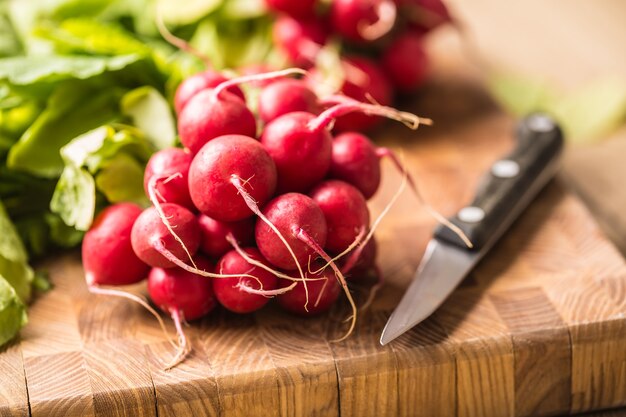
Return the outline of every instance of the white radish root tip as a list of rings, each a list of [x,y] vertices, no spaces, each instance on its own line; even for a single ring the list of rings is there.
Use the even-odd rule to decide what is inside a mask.
[[[178,348],[178,345],[174,342],[166,328],[165,324],[160,315],[148,303],[143,297],[127,292],[119,290],[103,288],[96,285],[88,285],[89,292],[98,295],[113,296],[127,299],[137,303],[143,307],[152,315],[157,319],[161,329],[167,340],[174,348]]]
[[[358,25],[357,30],[364,39],[371,41],[377,40],[389,32],[395,24],[397,12],[397,8],[395,4],[392,0],[386,0],[377,4],[375,12],[378,17],[378,20],[372,24],[361,21]]]
[[[271,221],[263,214],[254,198],[248,193],[244,186],[243,181],[238,175],[231,175],[231,182],[236,188],[250,210],[262,220],[278,237],[288,250],[296,265],[302,281],[305,293],[305,304],[304,309],[308,312],[307,305],[308,307],[309,296],[308,289],[303,271],[293,250],[283,235]]]
[[[191,350],[191,348],[188,343],[187,338],[182,327],[182,323],[184,319],[178,309],[171,309],[171,316],[174,322],[178,337],[179,341],[178,348],[177,352],[173,359],[165,366],[164,370],[169,370],[181,363],[187,357]]]
[[[372,304],[378,291],[383,287],[385,282],[384,277],[381,270],[377,264],[374,268],[377,277],[377,281],[371,288],[369,292],[368,296],[366,300],[361,307],[361,311],[366,311]]]

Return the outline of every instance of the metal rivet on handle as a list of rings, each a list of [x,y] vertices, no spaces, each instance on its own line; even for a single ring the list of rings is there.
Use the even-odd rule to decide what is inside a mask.
[[[460,220],[466,223],[476,223],[481,221],[485,216],[485,212],[481,208],[473,206],[467,206],[460,210],[457,215]]]
[[[548,132],[553,130],[555,126],[554,122],[549,116],[542,114],[537,114],[530,116],[527,122],[528,126],[535,132]]]
[[[494,163],[491,169],[493,175],[499,178],[512,178],[517,176],[520,171],[520,167],[518,163],[512,160],[503,159],[505,160],[500,160]]]

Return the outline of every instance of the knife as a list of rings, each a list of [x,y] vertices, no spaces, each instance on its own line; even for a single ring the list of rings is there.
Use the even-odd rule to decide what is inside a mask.
[[[439,226],[428,244],[414,277],[399,304],[390,317],[381,335],[380,342],[383,346],[406,332],[429,316],[437,309],[484,255],[488,252],[557,171],[559,157],[563,148],[563,138],[561,130],[554,120],[544,113],[534,113],[521,120],[516,130],[517,147],[512,153],[494,163],[479,185],[473,202],[460,210],[449,220],[464,232],[474,246],[470,249],[451,229]]]

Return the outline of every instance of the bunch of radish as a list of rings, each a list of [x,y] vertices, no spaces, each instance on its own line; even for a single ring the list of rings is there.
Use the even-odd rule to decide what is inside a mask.
[[[335,96],[322,103],[304,80],[286,77],[306,74],[299,68],[229,79],[211,70],[190,77],[179,86],[175,102],[180,140],[184,148],[170,148],[155,153],[146,166],[144,184],[152,205],[144,210],[132,204],[115,204],[101,212],[83,241],[83,262],[89,289],[95,293],[126,297],[141,303],[158,317],[150,305],[139,297],[110,287],[135,283],[147,278],[149,296],[154,304],[172,317],[178,333],[177,354],[171,366],[184,358],[189,348],[181,324],[185,320],[194,320],[209,314],[218,304],[235,313],[251,313],[261,308],[274,298],[282,309],[301,315],[317,314],[328,310],[344,292],[352,310],[348,336],[357,320],[357,308],[348,286],[348,279],[356,280],[375,267],[375,243],[372,237],[377,221],[371,224],[367,200],[375,194],[381,181],[380,159],[389,156],[416,191],[402,164],[389,149],[377,147],[362,133],[346,132],[333,136],[331,129],[337,117],[353,113],[392,118],[414,129],[429,120],[388,107],[356,101],[345,96]],[[252,111],[240,85],[263,82],[256,113]]]
[[[341,45],[341,61],[338,70],[344,74],[341,86],[335,86],[343,94],[360,101],[368,100],[384,105],[391,105],[396,94],[412,93],[425,81],[428,70],[428,57],[424,48],[424,38],[434,29],[453,20],[442,0],[330,0],[325,2],[316,0],[265,0],[266,7],[275,14],[273,29],[273,42],[290,64],[311,70],[310,77],[312,84],[320,88],[325,81],[325,73],[317,67],[323,67],[328,45]],[[339,119],[335,127],[340,131],[366,130],[376,125],[381,120],[360,114],[352,114]]]

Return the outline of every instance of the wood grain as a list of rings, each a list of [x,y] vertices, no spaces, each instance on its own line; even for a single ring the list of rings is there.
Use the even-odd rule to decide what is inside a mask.
[[[0,417],[25,417],[29,415],[28,396],[26,382],[22,360],[22,356],[18,344],[11,344],[0,350]]]

